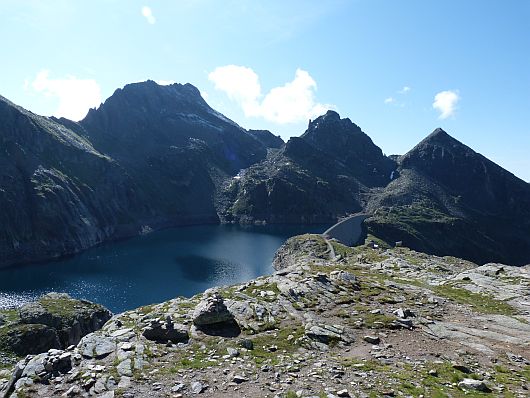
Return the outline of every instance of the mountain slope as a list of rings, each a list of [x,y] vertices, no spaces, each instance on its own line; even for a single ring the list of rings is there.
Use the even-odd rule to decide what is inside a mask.
[[[376,235],[391,241],[403,240],[405,244],[418,250],[444,255],[455,255],[481,263],[492,261],[506,262],[512,264],[526,264],[530,262],[530,185],[515,176],[450,136],[443,130],[437,129],[408,153],[398,159],[397,177],[383,190],[373,196],[366,209],[375,215],[367,221],[370,230]]]
[[[189,84],[164,86],[149,82],[130,84],[118,90],[97,109],[92,109],[79,124],[66,119],[47,118],[35,115],[1,97],[0,104],[0,167],[0,207],[4,210],[0,216],[0,266],[46,259],[79,251],[108,239],[133,235],[145,230],[177,225],[219,222],[216,207],[216,192],[225,180],[240,170],[267,157],[268,143],[278,147],[277,138],[270,134],[248,132],[208,106],[196,88]]]
[[[247,169],[225,189],[225,193],[230,199],[231,207],[226,209],[221,215],[228,221],[251,222],[260,221],[273,222],[333,222],[340,216],[361,210],[363,201],[362,196],[373,187],[385,185],[395,165],[393,161],[384,156],[382,152],[360,128],[347,119],[342,119],[335,111],[329,111],[311,123],[305,133],[300,137],[292,137],[279,151],[271,152],[266,160]]]
[[[127,229],[130,222],[130,214],[139,205],[134,198],[131,181],[116,162],[99,152],[84,138],[52,120],[35,115],[0,97],[0,206],[0,265],[44,259],[78,251],[98,243],[114,235],[119,228]]]

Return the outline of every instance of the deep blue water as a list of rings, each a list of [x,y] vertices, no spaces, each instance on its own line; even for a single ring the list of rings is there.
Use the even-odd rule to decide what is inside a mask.
[[[160,231],[126,240],[110,243],[90,249],[78,255],[60,260],[47,263],[0,269],[0,308],[16,306],[49,291],[66,292],[74,297],[87,299],[104,305],[115,313],[145,305],[162,301],[179,296],[191,296],[213,286],[226,285],[246,281],[272,272],[271,263],[275,252],[288,237],[308,232],[321,233],[327,226],[304,226],[282,225],[257,226],[212,225],[174,228]]]

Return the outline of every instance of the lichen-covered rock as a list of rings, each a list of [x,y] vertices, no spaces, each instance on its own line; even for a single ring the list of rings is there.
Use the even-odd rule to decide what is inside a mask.
[[[68,294],[50,293],[43,296],[38,300],[24,305],[18,310],[18,318],[14,312],[4,325],[0,325],[0,350],[17,355],[38,354],[53,349],[64,349],[71,345],[76,345],[82,337],[94,331],[99,330],[112,315],[105,307],[88,301],[72,299]]]
[[[111,317],[112,313],[103,306],[84,300],[76,300],[64,293],[50,293],[41,297],[38,301],[26,304],[19,309],[19,314],[21,323],[30,324],[43,324],[55,329],[59,338],[62,348],[77,344],[83,336],[100,329]]]

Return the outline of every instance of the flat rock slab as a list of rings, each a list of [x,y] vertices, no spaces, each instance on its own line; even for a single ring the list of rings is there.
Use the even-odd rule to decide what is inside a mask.
[[[102,358],[112,353],[116,350],[116,342],[113,338],[93,333],[86,336],[82,339],[78,346],[81,353],[84,357],[91,358]]]

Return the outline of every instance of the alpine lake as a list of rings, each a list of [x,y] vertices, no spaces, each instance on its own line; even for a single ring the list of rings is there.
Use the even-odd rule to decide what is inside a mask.
[[[65,292],[76,298],[90,300],[105,306],[115,313],[145,305],[164,301],[179,296],[190,297],[211,287],[240,283],[273,272],[272,263],[275,252],[290,237],[305,233],[323,233],[328,225],[270,225],[250,226],[228,225],[206,225],[173,228],[159,231],[125,240],[106,243],[73,256],[45,263],[17,266],[0,269],[0,309],[15,308],[48,292]]]

